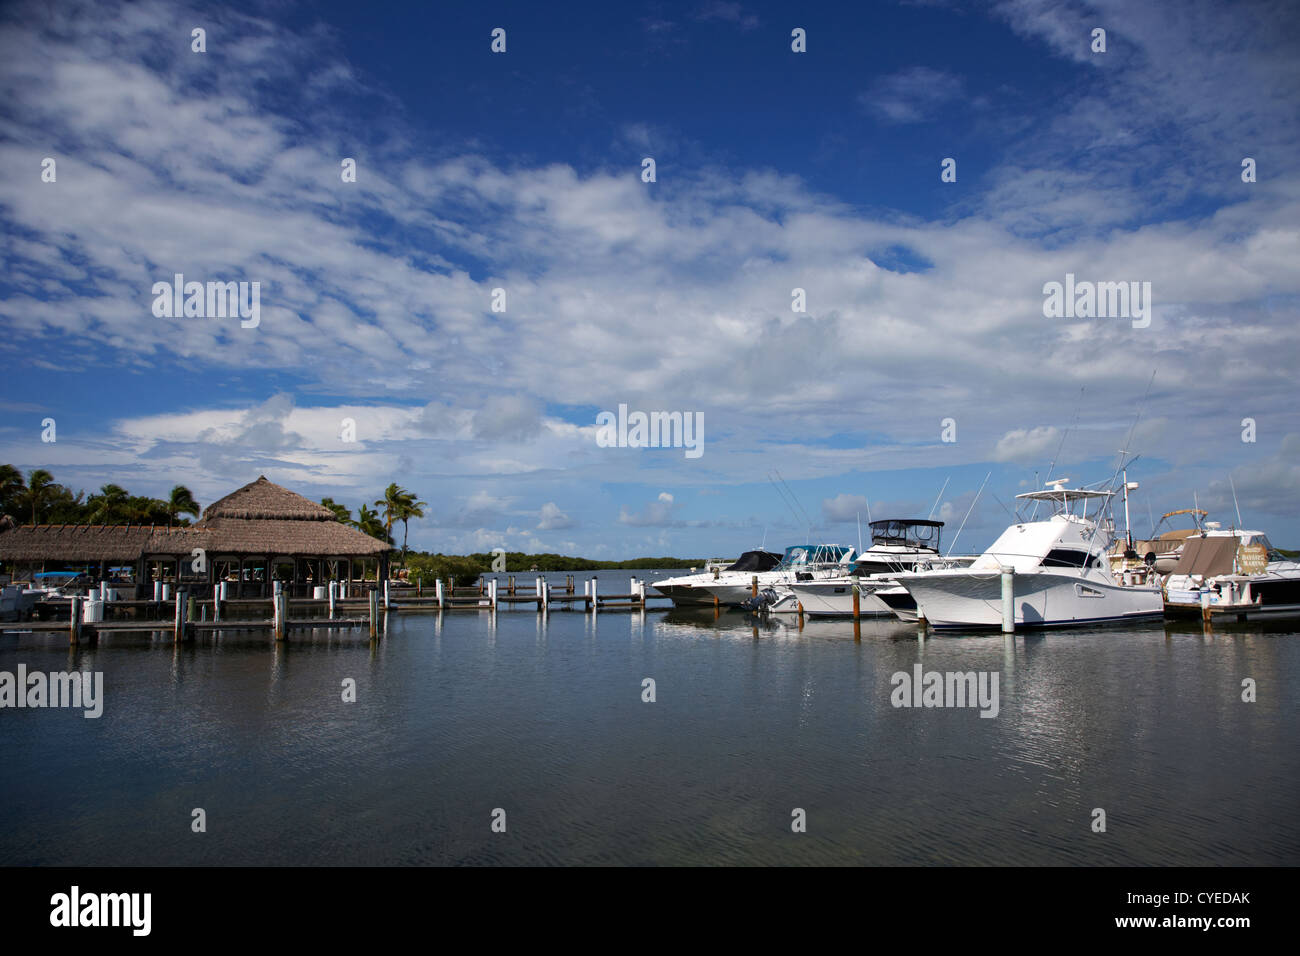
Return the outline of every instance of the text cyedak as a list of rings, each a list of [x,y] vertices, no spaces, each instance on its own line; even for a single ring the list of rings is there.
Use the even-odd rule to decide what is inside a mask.
[[[922,672],[922,665],[918,662],[914,666],[912,675],[902,671],[895,672],[890,679],[894,689],[891,694],[891,705],[896,708],[951,708],[980,707],[980,718],[995,718],[999,712],[999,672]]]
[[[1132,328],[1145,328],[1150,325],[1151,317],[1152,294],[1150,281],[1110,282],[1075,281],[1074,273],[1067,273],[1065,284],[1051,280],[1043,285],[1044,302],[1043,315],[1048,318],[1132,318]]]
[[[0,708],[84,708],[84,718],[99,718],[103,711],[103,672],[52,672],[47,674],[39,672],[27,673],[26,665],[18,664],[16,673],[0,670]]]
[[[603,410],[596,415],[597,430],[596,439],[598,447],[663,448],[684,448],[686,459],[701,458],[703,442],[703,412],[628,412],[626,404],[619,404],[617,414]]]
[[[151,893],[81,893],[78,886],[73,885],[68,893],[56,893],[50,898],[51,907],[50,924],[55,927],[131,927],[135,936],[149,936],[151,929]]]
[[[160,281],[153,284],[153,315],[158,318],[203,317],[214,318],[241,317],[241,328],[256,328],[260,323],[260,281],[223,282],[210,281],[205,284],[197,281],[184,282],[183,274],[177,273],[172,282]]]

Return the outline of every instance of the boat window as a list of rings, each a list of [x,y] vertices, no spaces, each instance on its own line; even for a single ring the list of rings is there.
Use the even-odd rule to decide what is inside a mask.
[[[1044,567],[1069,567],[1080,568],[1085,567],[1088,556],[1087,552],[1063,548],[1057,548],[1049,551],[1040,564]]]

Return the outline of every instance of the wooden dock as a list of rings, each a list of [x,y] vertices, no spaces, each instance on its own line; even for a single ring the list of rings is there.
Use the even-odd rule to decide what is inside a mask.
[[[423,586],[397,588],[390,581],[360,597],[342,596],[348,589],[331,581],[327,598],[291,598],[282,591],[266,599],[222,599],[220,584],[207,594],[179,591],[168,600],[97,600],[94,595],[42,601],[35,607],[42,619],[0,623],[0,633],[68,633],[71,645],[112,632],[141,631],[172,634],[177,643],[199,634],[223,631],[269,631],[277,641],[286,640],[290,632],[320,628],[368,628],[370,639],[379,640],[390,613],[466,611],[496,611],[503,606],[534,605],[538,613],[546,613],[553,604],[569,612],[580,606],[583,613],[647,609],[647,583],[632,577],[628,593],[600,594],[596,577],[585,582],[582,594],[576,591],[573,575],[567,575],[565,585],[554,589],[539,575],[531,588],[518,586],[513,575],[508,578],[503,592],[498,579],[480,580],[477,586],[454,588],[437,581],[431,595],[425,596]]]

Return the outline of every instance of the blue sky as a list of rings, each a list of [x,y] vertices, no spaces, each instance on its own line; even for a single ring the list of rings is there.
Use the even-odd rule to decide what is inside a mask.
[[[1300,424],[1294,386],[1300,349],[1299,18],[1292,3],[1077,3],[1064,0],[785,5],[713,2],[543,5],[533,4],[14,4],[0,18],[0,216],[3,226],[0,458],[91,492],[110,480],[153,495],[185,482],[204,504],[261,474],[306,494],[358,505],[395,480],[431,504],[410,532],[412,546],[454,552],[502,547],[616,558],[648,554],[727,555],[762,542],[778,548],[807,534],[768,481],[779,471],[813,520],[813,536],[854,544],[857,516],[940,514],[954,534],[987,474],[959,550],[985,547],[1009,520],[1002,505],[1056,468],[1079,484],[1108,477],[1156,372],[1133,442],[1136,522],[1197,502],[1232,523],[1231,476],[1245,521],[1285,545],[1300,542]],[[153,315],[151,287],[179,272],[192,280],[260,282],[261,322]],[[1151,282],[1151,321],[1045,318],[1043,286],[1069,274],[1095,282]],[[702,415],[704,451],[599,447],[596,414],[619,407]],[[805,289],[807,312],[791,312],[791,289]],[[806,30],[807,53],[791,52],[793,28]],[[943,158],[956,159],[956,182],[940,182]],[[57,442],[41,442],[43,418],[56,419]],[[506,53],[489,49],[495,27],[506,29]],[[357,160],[356,183],[339,176],[344,157]],[[1105,54],[1089,49],[1096,27],[1107,30]],[[191,51],[193,28],[206,30],[206,53]],[[1242,158],[1256,160],[1256,182],[1242,182]],[[506,289],[506,312],[490,310],[494,288]],[[356,422],[356,442],[340,440],[342,419]],[[655,159],[656,182],[642,182],[643,158]],[[56,181],[41,181],[44,158],[56,159]]]

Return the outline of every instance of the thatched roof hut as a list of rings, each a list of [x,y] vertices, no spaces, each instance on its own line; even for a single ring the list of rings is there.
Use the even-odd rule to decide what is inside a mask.
[[[333,512],[321,505],[270,481],[263,476],[208,506],[194,528],[209,535],[208,551],[235,554],[269,554],[303,556],[378,556],[394,550],[391,546],[337,520]]]
[[[386,571],[387,557],[395,548],[337,520],[333,512],[319,504],[261,477],[211,504],[193,527],[38,525],[0,529],[0,562],[43,566],[48,563],[99,564],[136,564],[141,580],[149,563],[172,562],[182,573],[198,548],[205,552],[207,571],[184,573],[186,579],[212,581],[215,575],[236,575],[240,583],[246,581],[245,567],[257,567],[262,584],[270,579],[272,565],[293,564],[293,583],[316,582],[342,574],[336,570],[345,563],[350,577],[353,560],[372,559]]]

